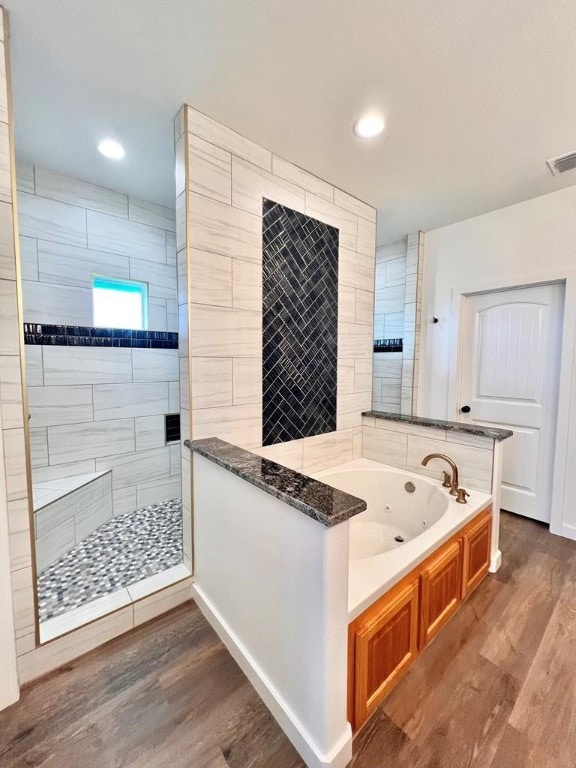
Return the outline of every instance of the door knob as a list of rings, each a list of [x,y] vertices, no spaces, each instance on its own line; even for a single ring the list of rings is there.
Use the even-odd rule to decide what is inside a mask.
[[[471,410],[470,406],[466,405],[465,405],[460,408],[460,412],[463,413],[469,413]]]

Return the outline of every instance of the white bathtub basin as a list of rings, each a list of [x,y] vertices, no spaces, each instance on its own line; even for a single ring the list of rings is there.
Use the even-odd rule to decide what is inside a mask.
[[[436,482],[421,476],[413,475],[382,465],[371,467],[359,467],[347,465],[323,472],[321,481],[367,501],[368,509],[350,520],[350,559],[355,560],[373,556],[401,546],[423,533],[436,524],[449,508],[449,497]]]
[[[491,496],[471,489],[467,504],[458,504],[439,481],[362,458],[315,473],[314,477],[327,484],[367,501],[367,509],[349,521],[349,621],[357,616],[462,527],[491,501]],[[406,488],[408,482],[415,487],[411,494]]]

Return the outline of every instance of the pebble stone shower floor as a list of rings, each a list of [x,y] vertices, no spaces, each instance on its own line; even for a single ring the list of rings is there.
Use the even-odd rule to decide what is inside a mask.
[[[98,598],[177,565],[182,562],[182,506],[180,498],[148,506],[112,518],[43,571],[38,578],[39,617],[41,622],[58,616]]]

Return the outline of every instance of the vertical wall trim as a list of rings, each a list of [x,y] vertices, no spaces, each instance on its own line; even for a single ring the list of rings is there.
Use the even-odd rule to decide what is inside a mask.
[[[414,350],[412,376],[412,404],[411,411],[412,415],[417,415],[418,391],[418,382],[420,351],[420,342],[422,318],[421,306],[422,304],[422,284],[423,270],[424,248],[424,231],[418,230],[418,249],[416,279],[416,294]]]
[[[10,565],[10,541],[8,517],[8,509],[5,478],[0,476],[0,595],[0,605],[2,609],[2,624],[0,628],[0,651],[2,658],[4,674],[0,680],[0,711],[14,702],[18,700],[20,691],[18,677],[15,638],[14,611],[12,603],[12,579]],[[4,457],[3,443],[0,438],[0,468],[3,474]],[[2,415],[0,409],[0,434],[2,426]]]
[[[184,196],[185,202],[186,279],[187,314],[188,334],[188,391],[189,413],[189,439],[193,440],[193,394],[192,390],[193,372],[192,341],[191,323],[192,317],[190,287],[190,215],[190,189],[189,176],[190,172],[189,161],[189,106],[183,105],[183,111],[185,184]],[[191,570],[193,579],[195,570],[194,527],[194,478],[192,458],[190,456],[190,501],[191,523]]]
[[[420,339],[424,242],[424,233],[419,230],[407,234],[407,261],[404,312],[404,342],[402,356],[401,402],[400,413],[404,415],[416,415],[418,392],[418,382]],[[414,273],[414,286],[410,285],[409,277]]]
[[[11,77],[10,38],[10,30],[8,13],[6,9],[2,8],[4,31],[4,46],[7,98],[7,110],[9,141],[9,163],[12,203],[13,234],[16,272],[16,279],[19,341],[23,423],[25,448],[26,476],[31,566],[33,584],[32,589],[34,612],[34,636],[35,648],[40,644],[40,636],[37,587],[37,567],[34,534],[33,499],[30,442],[30,436],[28,414],[27,376],[24,340],[22,283],[19,232],[15,146]]]

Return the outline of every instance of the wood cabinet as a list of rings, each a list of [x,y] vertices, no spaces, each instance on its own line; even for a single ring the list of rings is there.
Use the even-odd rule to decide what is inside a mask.
[[[456,541],[443,546],[434,557],[428,560],[422,570],[420,577],[421,590],[420,629],[420,647],[423,648],[437,633],[457,610],[462,597],[462,545],[460,541]]]
[[[383,603],[377,603],[377,607],[371,616],[367,617],[355,634],[355,676],[357,681],[354,704],[356,721],[362,722],[378,704],[415,658],[418,652],[418,580],[416,579],[397,590]]]
[[[491,545],[491,507],[488,507],[385,594],[349,625],[348,694],[348,716],[354,730],[358,729],[390,691],[425,647],[457,611],[461,603],[481,581],[488,571]]]
[[[467,597],[482,580],[488,570],[490,562],[492,520],[490,510],[477,518],[464,530],[463,539],[463,574],[462,591],[463,597]]]

